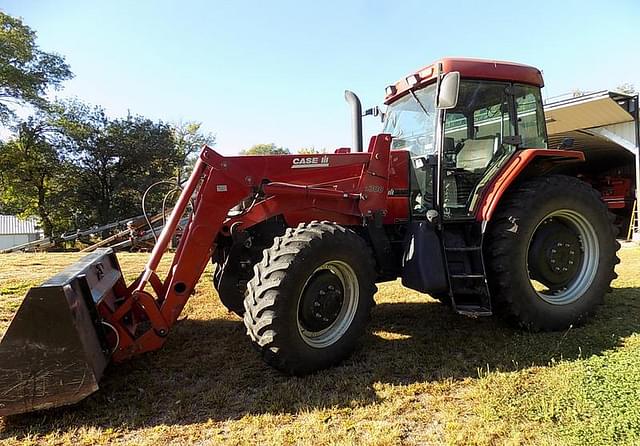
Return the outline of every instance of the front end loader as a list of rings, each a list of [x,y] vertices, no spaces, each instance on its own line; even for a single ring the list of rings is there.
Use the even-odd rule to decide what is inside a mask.
[[[162,347],[210,260],[215,264],[214,283],[223,304],[243,319],[249,338],[267,363],[288,374],[303,375],[337,364],[354,350],[369,318],[378,282],[401,278],[403,285],[440,299],[458,313],[471,316],[501,315],[528,330],[557,330],[585,321],[602,299],[615,275],[617,243],[608,211],[595,191],[575,177],[575,166],[585,159],[580,151],[547,148],[540,90],[543,78],[536,68],[504,62],[444,58],[387,87],[384,132],[371,138],[367,151],[362,151],[361,106],[355,94],[346,94],[353,111],[354,144],[330,154],[224,157],[205,145],[140,276],[130,284],[125,283],[115,253],[101,248],[29,292],[0,343],[0,417],[75,403],[96,391],[106,366]],[[156,271],[184,214],[189,215],[166,278]]]

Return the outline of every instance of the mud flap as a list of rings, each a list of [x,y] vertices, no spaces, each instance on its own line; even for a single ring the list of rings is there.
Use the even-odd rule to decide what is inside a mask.
[[[442,249],[442,243],[438,234],[432,224],[426,221],[412,221],[409,225],[405,241],[405,251],[403,257],[402,285],[423,293],[440,293],[449,290],[444,256]]]
[[[99,381],[110,358],[110,348],[107,340],[109,328],[101,321],[97,305],[105,299],[112,300],[116,298],[116,291],[125,287],[122,274],[114,252],[110,249],[99,249],[37,287],[30,289],[0,343],[0,416],[16,414],[76,403],[97,390]]]

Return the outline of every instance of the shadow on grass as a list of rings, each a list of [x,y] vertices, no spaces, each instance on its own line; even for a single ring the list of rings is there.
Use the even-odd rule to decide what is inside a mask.
[[[474,320],[453,314],[448,307],[433,302],[380,304],[374,309],[370,330],[353,356],[340,366],[303,378],[285,376],[263,364],[244,336],[244,328],[240,320],[218,319],[203,321],[185,320],[177,326],[162,350],[108,369],[98,392],[76,406],[7,418],[0,434],[0,439],[38,434],[43,435],[82,426],[118,429],[129,429],[166,424],[191,424],[215,420],[238,419],[246,415],[293,413],[306,409],[362,406],[376,403],[379,399],[374,389],[374,383],[408,384],[479,377],[479,371],[510,371],[536,366],[546,366],[553,360],[572,360],[597,354],[618,346],[621,339],[639,331],[640,288],[616,289],[596,316],[585,326],[558,333],[529,333],[512,329],[495,318]]]

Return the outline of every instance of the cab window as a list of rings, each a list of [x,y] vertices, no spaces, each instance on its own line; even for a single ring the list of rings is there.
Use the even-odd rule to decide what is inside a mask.
[[[534,148],[547,148],[546,127],[541,96],[539,88],[523,85],[515,85],[513,86],[517,115],[517,123],[518,133],[522,140],[521,147]]]
[[[452,218],[469,215],[474,197],[485,173],[493,164],[504,157],[506,152],[515,148],[503,145],[503,138],[515,134],[513,123],[510,102],[508,94],[509,84],[497,82],[467,80],[461,82],[457,108],[446,112],[444,126],[443,155],[443,178],[442,193],[445,218]]]

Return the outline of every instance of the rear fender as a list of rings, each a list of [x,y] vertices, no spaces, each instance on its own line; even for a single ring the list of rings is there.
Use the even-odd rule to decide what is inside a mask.
[[[525,178],[542,175],[570,163],[585,162],[584,153],[579,151],[547,149],[524,149],[517,152],[498,172],[494,178],[486,187],[474,217],[479,221],[489,221],[503,196],[511,185]]]

